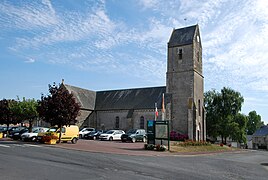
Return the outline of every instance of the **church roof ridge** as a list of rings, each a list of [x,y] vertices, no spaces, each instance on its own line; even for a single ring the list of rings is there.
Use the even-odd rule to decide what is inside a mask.
[[[95,91],[98,93],[101,92],[99,93],[104,92],[120,91],[125,91],[134,90],[138,90],[145,89],[143,90],[147,89],[151,89],[162,88],[166,88],[166,86],[157,86],[153,87],[144,87],[134,88],[120,89],[106,90]]]

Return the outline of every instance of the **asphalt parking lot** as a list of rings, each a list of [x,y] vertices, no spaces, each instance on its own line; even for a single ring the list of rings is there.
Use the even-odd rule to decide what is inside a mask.
[[[149,151],[144,149],[144,144],[146,143],[140,142],[132,143],[128,142],[114,141],[106,141],[92,140],[88,140],[80,139],[76,144],[66,143],[57,144],[56,147],[59,147],[69,149],[85,151],[92,152],[106,153],[117,154],[133,155],[154,156],[164,156],[172,154],[168,152]]]

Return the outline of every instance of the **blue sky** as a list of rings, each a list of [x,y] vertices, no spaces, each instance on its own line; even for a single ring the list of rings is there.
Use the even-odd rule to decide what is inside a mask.
[[[21,97],[40,99],[41,93],[48,94],[48,84],[60,83],[62,78],[68,84],[92,90],[103,90],[161,86],[165,85],[165,80],[167,53],[167,44],[173,28],[179,28],[199,23],[203,49],[203,69],[205,80],[205,91],[215,89],[219,91],[224,87],[229,87],[241,93],[245,100],[242,111],[245,115],[254,110],[262,116],[262,120],[268,123],[268,80],[267,76],[268,62],[268,0],[262,0],[172,0],[167,1],[159,0],[88,0],[42,0],[38,1],[16,0],[1,0],[0,5],[0,69],[1,73],[0,80],[1,85],[0,92],[0,98],[12,98]]]

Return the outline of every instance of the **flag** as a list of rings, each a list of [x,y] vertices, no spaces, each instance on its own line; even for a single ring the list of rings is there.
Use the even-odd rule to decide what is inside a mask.
[[[155,119],[156,121],[158,116],[157,103],[155,103],[155,104]]]

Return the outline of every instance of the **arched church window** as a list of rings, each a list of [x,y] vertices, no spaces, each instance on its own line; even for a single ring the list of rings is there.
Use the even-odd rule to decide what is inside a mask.
[[[118,129],[119,129],[119,117],[118,116],[116,117],[115,128]]]
[[[142,115],[140,118],[140,129],[144,129],[144,117]]]
[[[177,52],[179,59],[183,59],[182,58],[183,49],[181,48],[177,48]]]

